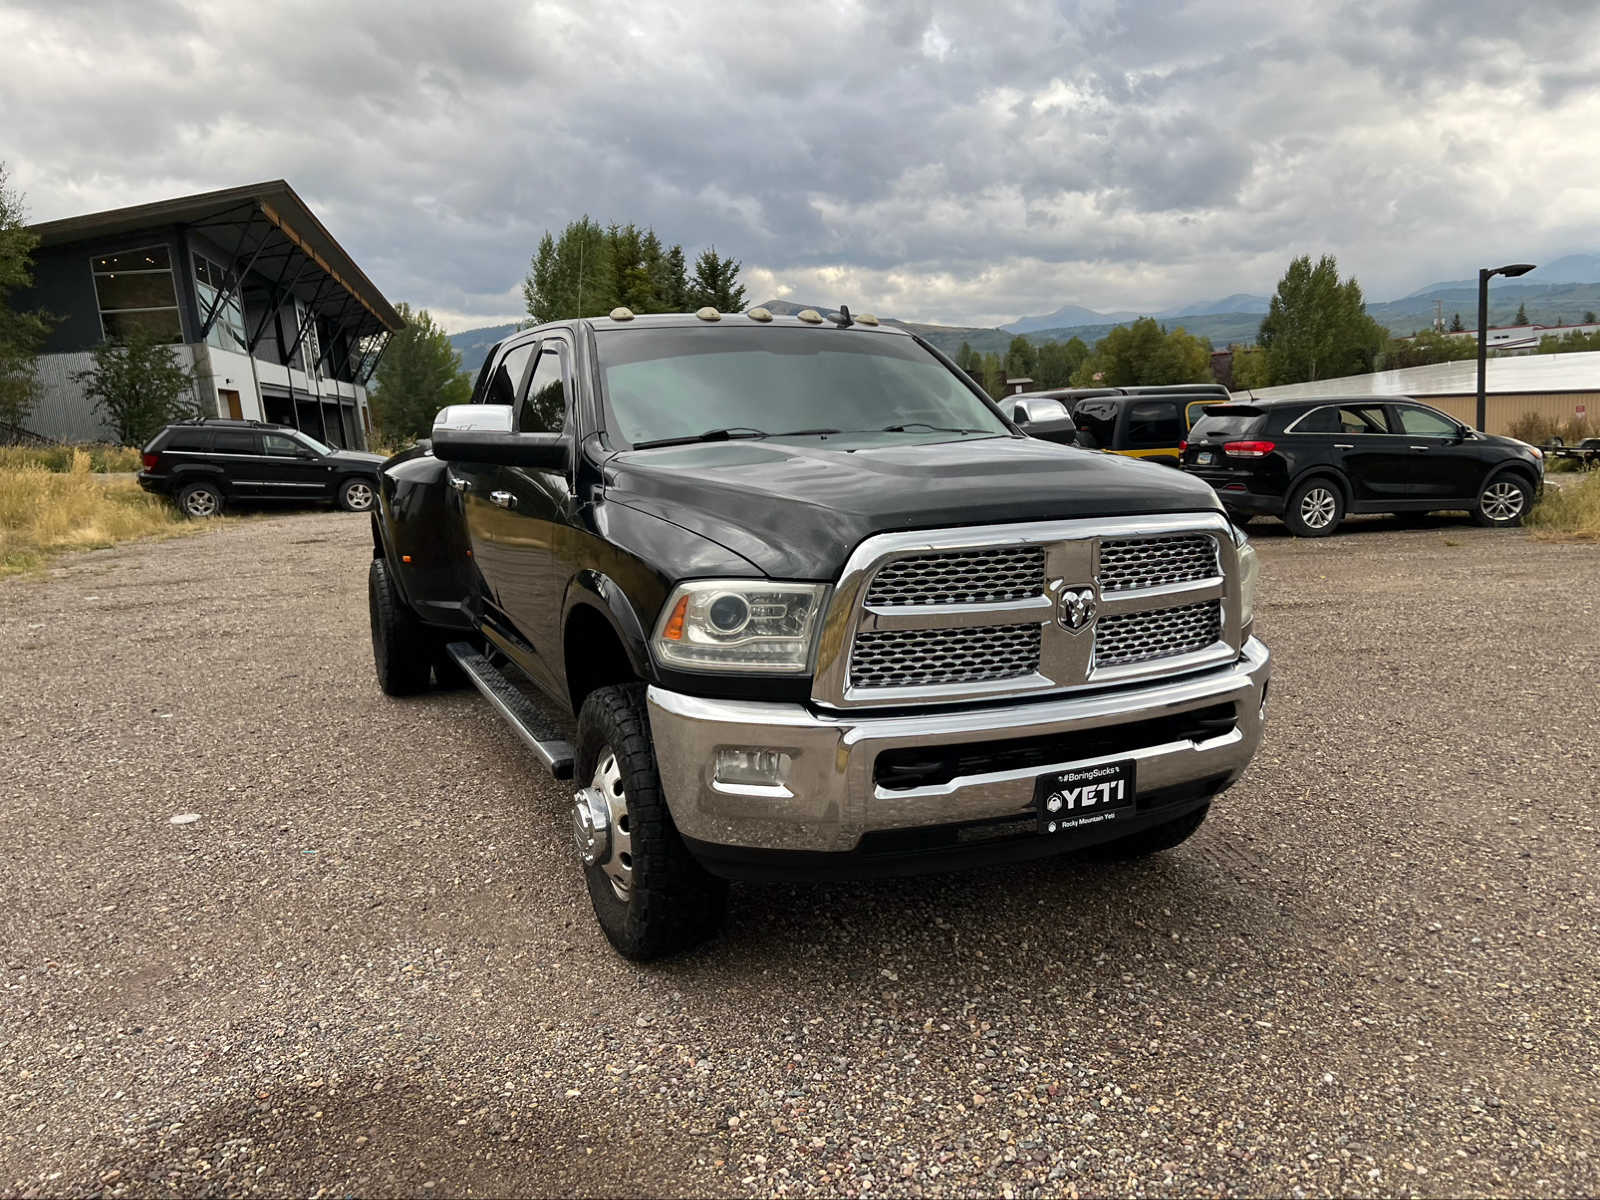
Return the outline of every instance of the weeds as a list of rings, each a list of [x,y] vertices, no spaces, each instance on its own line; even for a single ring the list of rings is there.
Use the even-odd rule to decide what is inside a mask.
[[[53,556],[66,551],[106,547],[131,539],[154,536],[173,536],[213,524],[186,521],[167,500],[142,491],[134,480],[97,478],[92,472],[93,455],[82,449],[73,452],[66,471],[54,471],[34,462],[12,467],[8,456],[0,461],[0,576],[35,570]]]
[[[28,466],[36,466],[52,472],[63,473],[72,471],[76,454],[84,453],[88,455],[90,472],[105,473],[137,472],[141,468],[140,450],[134,447],[105,444],[89,444],[80,446],[0,446],[0,471],[9,471]]]
[[[1536,537],[1547,540],[1600,541],[1600,472],[1590,472],[1582,481],[1560,487],[1547,486],[1539,503],[1528,516],[1526,524],[1533,529]]]

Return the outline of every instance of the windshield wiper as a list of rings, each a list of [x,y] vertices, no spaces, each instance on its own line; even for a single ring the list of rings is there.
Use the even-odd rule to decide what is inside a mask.
[[[764,431],[750,427],[726,427],[707,431],[700,434],[659,439],[633,443],[632,450],[645,449],[710,442],[726,441],[736,439],[758,439],[770,436]]]
[[[939,432],[951,432],[963,434],[991,432],[978,428],[944,427],[937,426],[923,422],[910,422],[882,427],[880,431],[885,432],[912,432],[916,431]]]
[[[788,431],[770,436],[779,437],[817,436],[837,434],[843,432],[838,428],[812,428]]]

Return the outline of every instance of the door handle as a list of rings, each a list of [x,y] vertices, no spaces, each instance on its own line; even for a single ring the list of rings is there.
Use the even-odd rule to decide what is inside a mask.
[[[1350,449],[1354,448],[1354,444],[1339,443],[1334,444],[1334,448],[1339,449]]]
[[[500,507],[507,509],[514,509],[517,503],[515,494],[505,491],[494,491],[490,493],[490,501]]]
[[[451,487],[459,493],[464,493],[470,489],[471,485],[469,480],[451,475],[448,478],[448,482]]]
[[[1430,447],[1423,445],[1411,445],[1410,449],[1417,451],[1427,451]]]

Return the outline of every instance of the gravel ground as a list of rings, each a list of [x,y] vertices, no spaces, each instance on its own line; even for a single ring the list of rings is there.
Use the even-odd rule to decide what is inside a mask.
[[[1308,543],[1264,527],[1262,631],[1277,655],[1272,724],[1258,763],[1185,847],[1139,866],[1046,864],[962,876],[832,887],[736,887],[726,934],[693,955],[643,970],[614,957],[595,928],[569,843],[562,795],[472,692],[391,702],[373,682],[364,598],[367,523],[339,513],[258,520],[179,541],[76,555],[39,577],[0,583],[0,842],[6,849],[0,1024],[0,1193],[561,1194],[1594,1194],[1600,1191],[1600,921],[1595,690],[1600,547],[1551,544],[1456,523],[1358,522],[1345,537]]]

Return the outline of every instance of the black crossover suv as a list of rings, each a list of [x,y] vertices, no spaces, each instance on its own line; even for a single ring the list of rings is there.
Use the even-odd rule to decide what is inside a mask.
[[[1543,486],[1544,458],[1538,449],[1515,439],[1476,432],[1446,414],[1405,397],[1368,397],[1234,402],[1209,406],[1191,430],[1181,453],[1181,467],[1211,484],[1234,519],[1241,522],[1254,515],[1279,515],[1294,535],[1315,538],[1333,533],[1347,514],[1467,510],[1483,526],[1519,525]]]
[[[367,511],[373,507],[380,455],[332,448],[294,428],[253,421],[207,419],[169,424],[144,448],[139,483],[145,490],[170,496],[185,515],[200,518],[219,515],[230,502],[331,502],[351,511]]]

